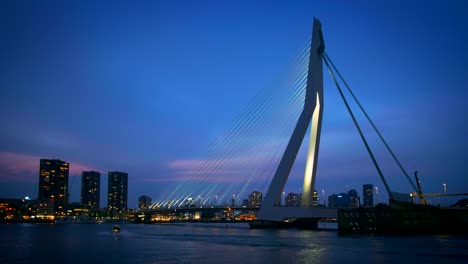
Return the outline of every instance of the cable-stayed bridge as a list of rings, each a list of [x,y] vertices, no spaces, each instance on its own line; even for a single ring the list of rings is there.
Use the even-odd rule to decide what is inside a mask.
[[[264,222],[280,222],[286,219],[306,219],[337,218],[337,209],[317,206],[314,194],[319,153],[323,110],[325,106],[323,95],[323,61],[326,66],[353,121],[391,200],[392,194],[380,167],[351,109],[338,81],[339,78],[347,89],[415,191],[416,187],[391,149],[325,51],[325,43],[320,22],[314,18],[312,37],[300,51],[284,73],[258,93],[256,97],[251,101],[235,119],[231,126],[224,131],[209,148],[205,156],[201,160],[190,161],[191,170],[184,172],[183,181],[166,193],[152,205],[151,213],[184,208],[236,206],[254,190],[265,194],[257,217]],[[309,130],[307,155],[304,173],[301,204],[298,208],[282,206],[283,191],[306,135]]]
[[[261,90],[236,118],[233,122],[212,144],[204,157],[189,164],[194,169],[183,175],[187,178],[154,204],[155,207],[176,207],[183,206],[188,203],[194,203],[201,206],[231,204],[233,197],[237,203],[244,197],[256,190],[265,192],[272,178],[296,123],[303,108],[306,88],[310,47],[310,39],[290,64],[286,72]]]

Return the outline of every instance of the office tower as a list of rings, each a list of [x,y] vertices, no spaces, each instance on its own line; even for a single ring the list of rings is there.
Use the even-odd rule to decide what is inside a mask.
[[[263,196],[262,192],[258,191],[253,191],[249,196],[249,206],[252,207],[260,207],[262,203]]]
[[[286,196],[285,201],[285,205],[288,207],[300,207],[301,201],[301,195],[294,193],[290,193]]]
[[[332,194],[332,195],[328,197],[328,206],[331,208],[347,208],[349,207],[350,199],[348,194],[344,193],[340,193],[338,194]]]
[[[138,200],[138,206],[141,211],[145,211],[145,210],[149,209],[150,206],[152,201],[152,198],[148,196],[144,195],[142,196],[140,196]]]
[[[364,184],[363,187],[363,207],[366,208],[372,208],[373,206],[373,185],[371,184]]]
[[[89,206],[89,210],[98,210],[100,207],[100,172],[92,171],[82,171],[81,194],[81,204]]]
[[[54,211],[56,215],[63,215],[65,214],[69,196],[68,191],[69,163],[56,159],[41,159],[40,162],[39,187],[38,197],[38,201],[51,202],[53,205]]]
[[[360,203],[359,201],[359,197],[357,191],[353,189],[351,189],[348,193],[349,204],[349,208],[358,208]]]
[[[108,172],[108,210],[111,216],[111,217],[115,217],[124,213],[127,209],[128,182],[128,173],[115,171],[116,172]]]

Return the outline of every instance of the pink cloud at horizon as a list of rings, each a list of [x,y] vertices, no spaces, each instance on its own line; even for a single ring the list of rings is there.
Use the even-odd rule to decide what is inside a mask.
[[[35,156],[35,155],[12,153],[13,152],[0,152],[0,171],[2,172],[0,176],[0,181],[4,181],[33,182],[38,182],[39,167],[39,163],[40,159],[44,159],[44,157]],[[66,160],[70,165],[70,170],[69,175],[72,176],[81,175],[81,171],[88,171],[92,170],[97,171],[101,170],[94,168],[77,163],[72,161]]]
[[[168,182],[197,182],[201,180],[194,177],[192,176],[194,175],[186,175],[191,173],[193,174],[197,174],[194,172],[181,172],[175,174],[181,174],[179,175],[173,175],[169,177],[161,178],[147,178],[143,180],[146,182],[161,182],[159,183]],[[205,182],[217,183],[221,182],[226,183],[238,183],[242,181],[238,178],[233,178],[235,177],[228,178],[212,176],[203,177]]]

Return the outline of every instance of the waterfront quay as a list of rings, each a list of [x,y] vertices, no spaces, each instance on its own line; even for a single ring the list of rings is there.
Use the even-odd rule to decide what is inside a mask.
[[[189,222],[194,221],[215,222],[234,221],[243,222],[256,220],[258,209],[258,207],[223,207],[211,206],[209,207],[190,207],[168,208],[160,208],[137,213],[128,216],[129,221],[139,223],[162,223],[186,221]]]

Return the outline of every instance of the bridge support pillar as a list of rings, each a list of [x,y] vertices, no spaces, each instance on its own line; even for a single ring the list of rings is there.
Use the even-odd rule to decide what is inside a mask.
[[[275,212],[282,217],[287,215],[285,210],[279,206],[281,205],[281,195],[309,125],[312,120],[310,140],[305,172],[301,206],[301,210],[310,210],[313,203],[313,198],[320,139],[323,108],[323,79],[322,56],[325,46],[322,33],[320,20],[314,19],[308,71],[305,101],[303,109],[292,135],[290,139],[267,192],[265,199],[259,211],[259,219],[268,220],[273,220]],[[306,212],[302,213],[298,212],[290,212],[292,215],[313,217]]]

